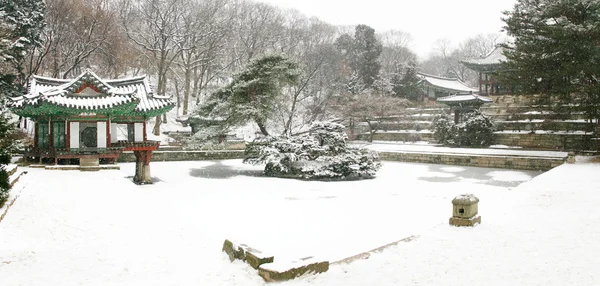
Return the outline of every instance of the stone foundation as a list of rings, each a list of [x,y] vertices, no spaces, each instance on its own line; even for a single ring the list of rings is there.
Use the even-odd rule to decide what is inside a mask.
[[[504,156],[483,155],[469,154],[420,153],[408,152],[379,152],[379,156],[381,160],[438,164],[455,165],[481,167],[498,168],[524,170],[536,170],[547,171],[564,163],[567,157],[546,157]]]
[[[450,225],[457,226],[467,226],[471,227],[481,223],[481,216],[476,216],[468,219],[464,218],[461,218],[451,217],[449,220]]]
[[[279,266],[272,263],[265,264],[260,266],[258,270],[258,274],[267,282],[273,282],[290,280],[298,277],[308,273],[322,273],[328,271],[329,267],[329,262],[325,261],[321,262],[316,262],[305,264],[298,262],[283,266]]]

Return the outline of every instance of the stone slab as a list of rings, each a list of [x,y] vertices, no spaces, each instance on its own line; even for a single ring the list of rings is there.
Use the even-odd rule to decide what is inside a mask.
[[[301,276],[305,274],[313,274],[325,272],[329,270],[329,261],[312,262],[311,260],[306,261],[300,260],[298,261],[294,261],[289,264],[285,264],[269,263],[261,265],[258,270],[259,275],[267,282],[287,281]]]
[[[453,226],[463,226],[472,227],[476,225],[481,223],[481,216],[476,216],[468,219],[464,218],[451,217],[449,221],[449,224]]]

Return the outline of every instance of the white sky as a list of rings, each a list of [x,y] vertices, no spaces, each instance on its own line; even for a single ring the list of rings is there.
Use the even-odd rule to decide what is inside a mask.
[[[389,30],[398,30],[410,33],[413,39],[410,48],[421,57],[425,57],[430,53],[433,43],[438,39],[447,38],[456,44],[467,38],[478,34],[499,32],[504,24],[501,20],[503,10],[511,10],[517,0],[415,0],[409,1],[401,0],[256,0],[284,8],[291,8],[296,9],[308,16],[315,16],[326,22],[336,25],[348,25],[365,24],[370,26],[378,32]]]

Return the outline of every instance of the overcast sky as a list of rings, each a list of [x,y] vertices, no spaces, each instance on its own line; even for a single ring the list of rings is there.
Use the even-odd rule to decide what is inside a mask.
[[[294,8],[308,16],[315,16],[329,23],[336,25],[348,25],[365,24],[370,26],[378,32],[394,29],[410,33],[413,39],[410,48],[422,58],[426,57],[431,51],[433,43],[439,38],[448,38],[455,44],[467,38],[478,34],[500,32],[504,23],[501,19],[503,10],[511,10],[517,0],[372,0],[256,0],[284,8]]]

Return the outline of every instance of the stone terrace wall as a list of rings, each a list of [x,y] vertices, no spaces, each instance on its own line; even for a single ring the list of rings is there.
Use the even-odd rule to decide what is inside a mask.
[[[455,165],[481,167],[528,170],[534,170],[547,171],[564,163],[567,158],[543,158],[507,156],[478,155],[468,154],[446,154],[424,153],[396,152],[378,152],[381,160],[409,162]]]
[[[244,158],[244,150],[230,150],[208,151],[159,151],[152,152],[152,162],[163,161],[178,161],[211,160],[234,159],[240,159]],[[118,162],[135,162],[135,157],[133,152],[125,152],[119,157]]]

